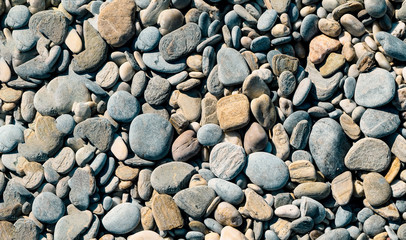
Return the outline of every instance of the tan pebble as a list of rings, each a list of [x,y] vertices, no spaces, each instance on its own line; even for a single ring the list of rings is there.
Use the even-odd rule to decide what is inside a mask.
[[[16,90],[12,88],[7,87],[4,83],[0,91],[0,99],[4,101],[5,102],[16,102],[20,99],[22,95],[22,91],[20,90]]]
[[[355,52],[357,59],[362,57],[362,56],[368,52],[368,50],[366,49],[364,44],[362,43],[357,43],[353,45],[354,47]]]
[[[346,43],[351,43],[352,38],[350,33],[346,31],[343,31],[339,36],[339,40],[342,45],[344,45]]]
[[[121,79],[125,82],[130,81],[133,77],[135,73],[135,70],[134,70],[129,62],[124,62],[119,68],[119,75]]]
[[[209,230],[207,228],[202,222],[194,220],[195,221],[190,221],[188,225],[191,230],[193,231],[197,231],[202,233],[207,234],[209,233]]]
[[[354,186],[352,180],[352,176],[350,171],[347,171],[339,175],[332,180],[331,187],[333,197],[337,202],[340,205],[347,205],[350,200],[354,190]]]
[[[380,233],[375,236],[374,236],[373,240],[387,240],[388,238],[388,233],[386,232],[382,232]]]
[[[220,236],[219,234],[214,232],[211,232],[206,235],[205,236],[204,240],[220,240]]]
[[[225,226],[237,227],[241,225],[243,221],[242,217],[235,207],[229,203],[225,202],[221,202],[217,207],[214,214],[214,217],[216,221]]]
[[[311,40],[309,47],[309,60],[314,63],[317,64],[322,62],[327,55],[328,54],[339,49],[341,47],[341,43],[337,40],[329,37],[325,35],[319,35]]]
[[[159,25],[160,25],[159,30],[162,35],[165,35],[177,29],[182,26],[184,19],[182,12],[175,8],[170,8],[172,9],[168,9],[164,10],[160,13],[157,21]]]
[[[0,61],[0,81],[4,83],[9,81],[11,78],[11,72],[10,68],[5,60],[1,56]]]
[[[290,226],[291,224],[290,222],[281,218],[280,218],[273,224],[272,224],[270,228],[275,232],[280,239],[288,239],[291,234]]]
[[[120,163],[115,172],[115,175],[120,179],[125,181],[129,181],[133,180],[138,176],[139,170],[140,169],[130,167]]]
[[[320,68],[320,74],[324,77],[328,77],[332,75],[338,71],[346,62],[344,56],[333,52],[334,53],[330,53],[325,62]]]
[[[225,132],[225,136],[223,142],[229,142],[239,146],[243,146],[242,144],[242,140],[241,136],[238,132],[234,131],[227,131],[229,132]]]
[[[249,49],[252,41],[252,39],[246,36],[243,36],[240,41],[242,46],[247,49]]]
[[[16,103],[3,103],[1,107],[2,112],[7,112],[12,110],[16,107]]]
[[[242,215],[246,217],[250,217],[253,219],[260,221],[267,221],[271,219],[273,215],[273,211],[272,209],[262,197],[253,190],[249,188],[248,187],[245,191],[245,195],[246,201],[244,206],[239,208],[238,210]]]
[[[375,55],[375,59],[380,67],[389,71],[391,70],[391,66],[389,62],[385,56],[380,52],[376,52]]]
[[[201,72],[202,70],[202,55],[196,54],[190,56],[186,59],[186,63],[190,70],[195,71]]]
[[[159,234],[153,231],[149,230],[144,230],[139,232],[138,232],[132,235],[128,236],[127,240],[165,240]]]
[[[326,198],[330,193],[330,187],[328,184],[321,182],[309,182],[305,183],[302,183],[297,186],[294,190],[294,194],[296,198],[300,198],[304,196],[312,198],[316,200],[320,200]]]
[[[330,37],[336,37],[340,35],[341,31],[341,27],[340,23],[332,19],[327,19],[323,18],[319,20],[318,25],[320,31]]]
[[[365,195],[363,187],[363,185],[362,181],[358,180],[355,180],[354,184],[354,188],[353,193],[354,197],[359,198],[364,197]]]
[[[361,135],[361,131],[359,126],[355,123],[351,117],[345,113],[343,113],[340,117],[340,124],[342,127],[346,135],[353,140],[357,140]]]
[[[222,229],[221,234],[220,240],[244,240],[248,239],[243,235],[245,234],[242,233],[238,230],[232,227],[228,226],[227,226]]]
[[[132,181],[120,181],[118,185],[118,190],[124,190],[128,189],[133,185]]]
[[[207,182],[200,174],[196,174],[192,176],[190,181],[189,184],[189,188],[195,187],[198,186],[207,186]]]
[[[227,131],[239,129],[247,125],[250,119],[249,114],[249,103],[248,99],[245,95],[241,94],[236,94],[221,98],[217,103],[217,114],[220,126],[224,131]]]
[[[307,160],[300,160],[298,161],[293,162],[288,166],[290,177],[292,182],[302,183],[307,182],[314,182],[316,179],[316,172],[315,168],[311,162]]]
[[[390,167],[386,175],[385,176],[386,181],[390,184],[395,178],[399,172],[401,167],[401,163],[399,159],[400,158],[395,157],[395,158],[392,162]]]
[[[358,37],[362,36],[365,32],[366,30],[363,24],[354,16],[350,14],[345,14],[340,18],[340,22],[343,27],[352,35],[356,37]]]
[[[113,61],[109,61],[100,69],[96,75],[96,79],[95,77],[96,82],[100,87],[105,88],[109,88],[113,87],[116,83],[119,77],[119,69],[117,65]]]
[[[202,100],[201,105],[202,110],[201,114],[201,118],[200,125],[202,126],[209,123],[216,124],[218,125],[217,110],[217,98],[208,92]]]
[[[285,160],[288,158],[290,151],[289,137],[284,128],[282,124],[278,123],[273,127],[272,132],[272,142],[274,143],[276,150],[276,156],[283,160]]]
[[[128,149],[125,143],[121,137],[122,136],[120,136],[116,134],[115,136],[110,150],[117,159],[122,161],[126,159],[128,155]]]
[[[379,50],[378,49],[378,47],[375,41],[369,36],[365,37],[365,40],[364,40],[368,47],[375,51]]]
[[[156,223],[158,227],[161,231],[170,230],[175,228],[179,228],[183,227],[183,219],[181,213],[179,209],[174,201],[171,196],[164,194],[159,194],[154,196],[152,202],[152,213],[154,217]]]
[[[347,62],[351,62],[355,57],[356,56],[354,47],[353,46],[350,42],[346,42],[343,46],[342,51],[343,56],[344,54],[345,59]]]
[[[272,28],[271,32],[272,36],[276,38],[281,37],[288,36],[290,34],[290,30],[286,25],[282,24],[277,24]]]
[[[365,206],[371,209],[376,213],[381,216],[387,219],[392,221],[396,221],[400,219],[400,214],[395,204],[391,201],[388,202],[382,206],[378,207],[374,207],[370,205],[366,199],[364,199],[363,202],[364,206]]]
[[[315,12],[317,8],[316,7],[315,5],[308,5],[310,6],[306,6],[301,9],[300,10],[300,14],[303,18],[304,17],[310,14]]]
[[[65,43],[69,49],[70,51],[71,49],[72,53],[76,54],[80,52],[81,52],[83,45],[82,41],[79,35],[75,29],[71,27],[69,27],[67,36],[65,40]]]
[[[152,213],[152,209],[148,207],[142,207],[140,211],[141,215],[141,224],[144,230],[153,230],[155,226],[155,222]]]

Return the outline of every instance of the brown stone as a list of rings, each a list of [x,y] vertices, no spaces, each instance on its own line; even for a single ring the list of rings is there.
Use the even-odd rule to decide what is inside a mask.
[[[239,129],[245,126],[249,123],[249,100],[245,95],[241,94],[235,94],[233,95],[227,96],[220,99],[217,103],[217,115],[219,120],[220,126],[224,131],[229,131]]]
[[[351,42],[345,42],[342,49],[342,54],[346,60],[347,62],[351,62],[355,57],[356,56],[354,47],[353,46]]]
[[[141,224],[144,230],[153,230],[155,226],[155,223],[154,218],[152,213],[152,209],[148,207],[142,207],[140,211],[141,215]]]
[[[273,224],[272,224],[270,228],[276,233],[280,240],[281,239],[288,239],[291,233],[290,227],[291,223],[288,221],[281,218],[277,218],[279,219]]]
[[[318,25],[320,31],[326,35],[330,37],[337,37],[340,35],[341,31],[341,27],[340,23],[332,19],[329,19],[323,18],[319,20]]]
[[[390,221],[396,221],[400,219],[400,214],[396,206],[393,202],[390,201],[384,205],[379,207],[374,207],[370,205],[366,199],[364,199],[363,202],[364,206],[365,206],[369,208],[379,215],[385,218]]]
[[[133,180],[138,176],[139,170],[139,169],[123,165],[125,164],[120,163],[115,172],[115,175],[120,179],[125,181],[129,181]]]
[[[201,105],[202,109],[201,114],[201,118],[200,125],[202,126],[209,123],[216,124],[218,125],[217,110],[217,98],[208,92],[202,100]]]
[[[272,57],[272,70],[274,74],[278,76],[283,72],[285,71],[289,71],[293,73],[296,73],[299,65],[299,60],[298,58],[283,54],[278,54]]]
[[[290,178],[292,182],[302,183],[307,182],[312,182],[316,181],[317,177],[315,168],[311,162],[307,160],[301,160],[293,162],[288,166],[289,170]]]
[[[328,184],[321,182],[308,182],[306,183],[302,183],[297,186],[293,191],[296,198],[300,198],[304,196],[312,198],[316,200],[320,200],[326,198],[330,193],[330,187]]]
[[[255,152],[257,152],[263,150],[266,146],[268,142],[268,138],[266,133],[262,126],[256,122],[253,122],[246,132],[244,138],[244,148],[246,153],[249,154]]]
[[[196,137],[196,133],[192,130],[187,130],[177,137],[173,143],[172,148],[172,156],[175,161],[183,161],[183,162],[187,161],[198,154],[201,148],[201,146],[198,141]]]
[[[22,95],[22,91],[20,90],[16,90],[12,88],[10,88],[5,85],[4,84],[0,90],[0,99],[4,101],[5,102],[16,102],[20,99]]]
[[[273,211],[272,209],[262,197],[253,190],[249,188],[248,187],[245,191],[245,193],[246,201],[244,206],[239,208],[238,210],[242,215],[246,217],[250,217],[253,219],[260,221],[267,221],[271,219],[273,215]]]
[[[276,122],[277,118],[276,110],[274,105],[271,99],[268,95],[264,94],[259,97],[252,100],[250,105],[252,113],[259,124],[267,130],[268,130],[273,127]]]
[[[340,124],[342,127],[346,135],[353,140],[357,140],[361,135],[361,131],[360,128],[354,121],[350,116],[345,113],[343,113],[340,117]]]
[[[158,227],[161,231],[170,230],[175,228],[179,228],[183,227],[183,219],[181,213],[179,209],[172,198],[172,197],[166,194],[158,194],[153,198],[152,203],[152,213],[156,223]]]
[[[399,172],[401,167],[401,163],[399,159],[399,158],[396,157],[392,162],[390,168],[385,176],[386,181],[390,184],[392,183],[392,182],[395,178]]]
[[[324,77],[328,77],[332,75],[338,71],[341,67],[343,67],[346,62],[344,56],[340,54],[334,53],[330,53],[325,62],[320,68],[320,74]]]
[[[343,206],[349,203],[350,200],[354,190],[354,186],[352,180],[352,176],[350,171],[347,171],[339,175],[332,180],[331,187],[332,195],[338,204]]]
[[[135,22],[136,5],[134,1],[128,0],[115,0],[108,4],[103,8],[101,10],[98,19],[98,30],[103,39],[105,39],[107,43],[115,47],[119,47],[125,44],[135,33],[135,27],[134,20]]]
[[[290,148],[289,137],[281,123],[278,123],[273,127],[272,132],[272,142],[274,143],[276,150],[276,156],[281,159],[283,160],[287,159],[290,153]]]
[[[7,221],[0,221],[0,239],[7,240],[11,240],[13,239],[14,231],[14,227],[12,223]]]
[[[243,221],[242,217],[235,207],[229,203],[225,202],[221,202],[217,207],[215,211],[214,216],[215,220],[224,226],[226,226],[237,227],[241,225]]]
[[[176,114],[172,114],[169,120],[169,121],[175,129],[178,134],[180,134],[187,130],[188,125],[189,127],[189,122],[184,116],[182,113],[174,113]]]
[[[311,40],[309,47],[309,59],[312,63],[317,64],[321,63],[328,54],[339,49],[341,47],[341,43],[337,40],[329,37],[325,35],[319,35]]]

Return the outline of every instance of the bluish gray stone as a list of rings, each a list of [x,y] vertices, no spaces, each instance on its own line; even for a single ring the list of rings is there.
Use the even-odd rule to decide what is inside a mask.
[[[211,23],[211,19],[209,14],[205,11],[201,13],[198,20],[198,26],[199,26],[201,31],[202,37],[207,37],[208,35],[208,29]]]
[[[258,30],[263,31],[267,31],[271,30],[277,19],[278,15],[276,11],[272,9],[269,9],[264,12],[263,12],[261,16],[258,20],[257,27]]]
[[[239,26],[234,26],[231,31],[231,40],[235,49],[239,49],[240,47],[240,45],[242,34],[241,30]]]
[[[272,50],[268,52],[267,55],[267,59],[268,63],[272,66],[270,67],[273,68],[273,62],[272,64],[273,60],[272,62],[273,57],[277,55],[282,54],[280,51],[276,50]]]
[[[56,126],[59,131],[67,135],[68,134],[72,133],[76,124],[72,116],[68,114],[63,114],[56,118]]]
[[[350,146],[345,134],[339,123],[330,118],[324,118],[317,121],[314,125],[311,132],[309,140],[309,145],[310,151],[314,159],[317,166],[327,179],[332,179],[341,173],[345,171],[344,158]]]
[[[280,239],[276,233],[272,230],[266,230],[265,233],[265,240],[278,240]]]
[[[300,33],[304,41],[306,42],[310,41],[313,37],[314,36],[319,32],[318,25],[319,18],[314,14],[308,14],[303,20],[300,29]]]
[[[224,85],[220,82],[218,72],[218,65],[215,65],[211,71],[207,79],[207,90],[213,95],[217,97],[219,97],[223,95],[224,93]]]
[[[136,204],[130,203],[121,203],[113,208],[103,217],[102,222],[104,228],[108,231],[114,234],[124,234],[129,232],[136,228],[139,223],[141,218],[139,209]]]
[[[150,26],[142,30],[138,36],[136,43],[136,47],[140,50],[144,52],[148,52],[154,49],[159,43],[160,38],[161,40],[161,35],[157,27]]]
[[[290,18],[291,23],[296,22],[300,15],[298,7],[295,5],[297,4],[291,3],[288,10],[288,14]]]
[[[366,0],[364,1],[365,9],[371,17],[376,18],[380,18],[384,16],[386,12],[387,6],[385,0]]]
[[[376,109],[368,108],[364,113],[361,118],[360,123],[360,128],[363,133],[368,137],[381,138],[389,135],[396,131],[400,124],[400,119],[396,110],[392,108]]]
[[[313,228],[314,226],[314,222],[312,218],[307,216],[302,216],[304,217],[301,217],[292,221],[290,229],[298,233],[303,234],[310,232]]]
[[[32,213],[34,214],[35,218],[44,223],[51,224],[55,223],[64,215],[65,211],[65,206],[60,198],[55,195],[54,193],[48,192],[41,192],[34,200],[32,206]]]
[[[98,184],[100,186],[106,185],[114,173],[115,169],[115,160],[113,157],[109,157],[107,163],[104,163],[100,173],[97,178]],[[99,160],[102,161],[102,159]]]
[[[114,134],[113,127],[110,123],[106,118],[94,117],[95,118],[90,118],[76,125],[73,135],[84,139],[88,139],[92,145],[99,149],[100,151],[105,152],[109,150],[111,145],[113,141]]]
[[[233,10],[227,13],[224,18],[224,21],[227,26],[227,27],[229,30],[233,29],[234,26],[240,26],[241,22],[241,19],[237,13]]]
[[[163,158],[168,153],[171,146],[171,142],[173,137],[173,128],[171,124],[165,119],[159,115],[150,113],[137,116],[132,122],[130,126],[129,135],[129,143],[132,150],[136,155],[142,158],[149,160],[159,160]]]
[[[218,66],[218,77],[220,81],[223,85],[228,86],[242,84],[245,79],[249,74],[249,69],[247,64],[243,56],[236,50],[232,48],[223,48],[218,51],[217,58]]]
[[[346,229],[342,228],[338,228],[336,229],[332,229],[332,230],[325,233],[318,238],[318,240],[328,240],[335,239],[346,240],[350,240],[351,238],[349,233]]]
[[[283,71],[278,78],[278,92],[280,93],[282,97],[287,97],[292,94],[295,90],[296,86],[296,79],[292,72],[288,71]]]
[[[14,40],[15,45],[18,50],[22,52],[26,52],[32,49],[36,45],[38,38],[38,36],[34,34],[32,34],[32,32],[29,28],[26,28],[22,29],[17,29],[13,31],[12,32],[12,36]]]
[[[210,166],[211,170],[216,176],[225,180],[230,180],[236,177],[243,169],[246,163],[246,158],[244,149],[240,146],[228,142],[224,142],[218,144],[214,146],[210,154],[210,160],[209,158]]]
[[[384,231],[384,227],[386,224],[386,220],[380,216],[378,215],[373,215],[367,219],[364,223],[363,226],[363,230],[366,234],[372,238],[378,234]]]
[[[293,96],[292,102],[294,106],[298,106],[302,104],[306,99],[311,89],[312,85],[312,83],[310,79],[308,78],[304,78],[298,85],[295,92]]]
[[[82,7],[85,4],[91,1],[89,0],[62,0],[61,2],[64,9],[68,12],[74,15],[80,15],[86,11],[86,8]]]
[[[266,36],[261,36],[259,37],[258,37],[253,40],[252,41],[250,47],[251,51],[256,52],[260,52],[269,50],[269,49],[271,45],[271,40]]]
[[[7,153],[11,151],[20,143],[24,142],[24,136],[22,128],[16,125],[5,125],[0,127],[0,152],[3,153]]]
[[[216,19],[212,22],[211,23],[209,26],[208,30],[207,30],[208,32],[207,33],[208,37],[212,37],[212,36],[216,35],[221,28],[222,26],[220,21]]]
[[[107,159],[107,155],[104,153],[99,153],[95,158],[90,165],[93,171],[95,176],[97,176],[100,171],[101,171],[105,164]]]
[[[68,184],[70,188],[69,199],[72,204],[79,209],[84,210],[88,208],[90,202],[89,198],[96,190],[96,182],[90,167],[87,166],[83,168],[78,168],[74,171],[73,176],[69,179]]]
[[[395,204],[400,213],[402,213],[406,212],[406,200],[402,200],[398,199],[400,200],[396,200]],[[1,190],[0,192],[1,194]]]
[[[161,55],[160,52],[148,52],[150,53],[145,53],[141,56],[146,66],[150,68],[155,71],[166,73],[178,73],[182,71],[186,68],[186,64],[184,59],[181,59],[177,61],[173,62],[170,63],[164,60]]]
[[[308,78],[312,80],[313,86],[311,90],[311,94],[313,98],[320,101],[324,101],[330,99],[336,91],[339,86],[340,81],[343,77],[343,73],[339,71],[332,76],[327,78],[324,78],[316,68],[313,63],[312,64],[309,60],[307,63],[306,70],[308,73]]]
[[[351,77],[349,77],[345,79],[344,86],[344,93],[346,98],[351,99],[353,98],[355,92],[356,82],[355,78]]]
[[[79,211],[65,216],[60,219],[55,226],[54,235],[54,239],[72,239],[79,238],[80,234],[84,232],[90,225],[93,217],[92,213],[90,211],[86,210],[87,211]]]
[[[30,18],[31,14],[28,8],[24,5],[16,5],[10,9],[5,20],[6,24],[13,29],[17,29],[22,27],[26,25],[28,22]]]
[[[208,182],[210,179],[215,178],[216,178],[216,177],[213,172],[208,169],[203,168],[199,170],[198,173]]]
[[[185,236],[186,240],[204,240],[204,233],[197,231],[189,231]]]
[[[306,112],[301,110],[293,112],[285,121],[284,120],[283,126],[286,131],[289,135],[291,135],[295,126],[301,121],[303,120],[307,120],[310,124],[311,120],[310,115]]]
[[[137,99],[127,91],[116,91],[109,99],[107,105],[107,110],[110,116],[110,117],[119,122],[129,122],[133,120],[138,114],[139,113],[141,108],[139,103]]]
[[[335,227],[339,228],[347,225],[351,222],[353,214],[351,208],[348,206],[339,206],[335,215]]]
[[[357,220],[362,223],[364,223],[368,218],[374,214],[374,212],[369,208],[364,207],[363,209],[358,212],[357,216]]]
[[[311,162],[313,162],[313,159],[310,153],[304,150],[297,150],[293,152],[291,158],[292,162],[293,162],[301,160],[307,160]]]
[[[181,162],[170,162],[161,165],[154,169],[151,175],[151,185],[158,193],[175,194],[189,185],[189,181],[193,174],[197,173],[196,172],[193,166],[187,163]]]
[[[146,88],[144,92],[144,97],[147,103],[151,105],[160,105],[164,103],[169,99],[171,92],[171,86],[168,80],[165,79],[159,76],[155,76],[149,80]]]
[[[389,33],[382,31],[375,34],[375,38],[383,48],[386,54],[398,60],[402,61],[406,61],[406,43],[394,36]]]
[[[248,161],[244,172],[251,181],[253,183],[257,185],[265,190],[272,191],[281,189],[285,186],[289,179],[289,173],[287,165],[280,159],[274,155],[264,152],[256,152],[248,155]]]
[[[199,219],[205,214],[207,209],[212,202],[216,195],[214,190],[206,186],[196,186],[191,188],[187,188],[176,193],[173,199],[177,206],[190,216],[195,219]]]
[[[284,36],[286,37],[281,37],[275,38],[271,40],[271,45],[277,46],[275,45],[280,45],[290,42],[292,40],[292,36]],[[294,53],[289,52],[291,51],[287,51],[285,50],[287,49],[283,49],[286,51],[281,51],[285,54],[292,55],[294,55]],[[286,44],[285,47],[287,46]]]
[[[223,136],[223,132],[219,125],[215,124],[205,124],[198,130],[197,135],[197,139],[201,145],[206,146],[213,146],[220,142],[222,140]]]
[[[221,199],[234,205],[238,205],[242,202],[244,198],[244,194],[239,186],[231,182],[218,178],[213,178],[208,181],[208,186],[211,188],[215,191],[217,195],[221,197]]]
[[[358,78],[356,85],[354,96],[354,99],[357,104],[365,107],[369,107],[374,108],[382,106],[390,102],[394,98],[396,90],[395,81],[394,77],[386,69],[377,68],[372,71],[367,73],[361,73]]]
[[[221,230],[223,229],[223,226],[214,219],[212,218],[206,218],[205,220],[204,218],[204,223],[209,230],[210,228],[210,230],[219,234],[221,234]]]

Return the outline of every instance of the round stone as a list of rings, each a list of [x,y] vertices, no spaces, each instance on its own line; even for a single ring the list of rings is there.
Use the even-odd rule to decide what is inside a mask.
[[[8,26],[14,29],[17,29],[22,27],[26,25],[28,22],[30,18],[31,14],[28,8],[24,5],[19,5],[12,7],[9,11],[5,20]]]
[[[366,199],[370,205],[371,204],[374,207],[378,207],[384,204],[391,198],[392,194],[391,188],[389,184],[383,176],[378,173],[372,172],[367,174],[364,178],[363,185]]]
[[[376,18],[380,18],[384,16],[386,12],[387,6],[385,0],[366,0],[364,1],[365,9],[371,17]]]
[[[129,93],[126,91],[116,91],[109,99],[107,105],[107,110],[110,116],[110,117],[119,122],[129,122],[133,120],[135,116],[137,116],[140,111],[141,108],[139,103],[137,99]]]
[[[165,79],[159,76],[156,76],[149,80],[148,84],[144,93],[144,97],[147,103],[151,105],[160,105],[167,101],[170,95],[171,86],[168,80]]]
[[[258,20],[257,26],[258,30],[263,31],[268,31],[272,28],[276,21],[278,16],[276,11],[272,9],[269,9],[262,13],[262,14]]]
[[[363,228],[363,230],[368,236],[373,237],[380,233],[384,231],[384,227],[386,223],[386,220],[380,216],[378,215],[373,215],[367,219],[364,223]]]
[[[65,206],[60,198],[55,195],[54,193],[48,192],[45,192],[41,193],[34,199],[32,207],[32,211],[35,217],[35,218],[44,223],[51,224],[55,223],[56,222],[64,215],[65,211]]]
[[[380,172],[384,171],[389,165],[391,161],[391,152],[387,144],[383,141],[379,139],[371,138],[365,138],[356,142],[350,149],[345,157],[344,161],[347,168],[351,170],[363,171]]]
[[[197,135],[197,139],[201,145],[206,146],[213,146],[220,142],[222,140],[223,136],[223,132],[219,125],[215,124],[205,124],[198,130]]]
[[[0,127],[0,152],[2,153],[6,153],[11,151],[16,147],[18,143],[23,142],[24,142],[24,137],[23,130],[19,127],[16,125],[6,125]]]
[[[151,26],[142,30],[139,35],[137,39],[136,46],[140,51],[147,52],[152,50],[157,46],[158,46],[161,35],[156,27]]]
[[[249,155],[247,165],[244,172],[251,181],[253,183],[257,185],[265,190],[272,191],[281,189],[285,186],[289,179],[289,172],[288,168],[284,162],[276,156],[269,153],[263,152],[256,152]]]
[[[361,73],[358,78],[355,90],[354,99],[357,104],[366,107],[374,108],[385,105],[392,100],[395,95],[396,88],[394,78],[388,71],[380,68],[376,68],[376,69],[370,72],[366,73]]]
[[[241,172],[244,167],[246,163],[246,158],[244,149],[240,146],[227,142],[222,142],[224,143],[217,144],[212,150],[210,154],[210,168],[213,173],[218,177],[225,180],[230,180],[234,178]]]
[[[132,122],[130,126],[129,135],[129,143],[131,148],[136,155],[142,158],[149,160],[159,160],[163,158],[169,151],[171,144],[173,136],[173,129],[171,124],[165,119],[161,116],[153,113],[138,115]]]
[[[102,222],[104,228],[108,231],[114,234],[124,234],[129,232],[133,230],[139,224],[141,216],[140,215],[140,211],[136,204],[130,203],[121,203],[113,208],[103,217]]]
[[[236,50],[232,48],[223,48],[217,53],[218,71],[218,76],[219,80],[223,85],[228,86],[242,84],[247,76],[249,75],[249,69],[247,64],[243,56]]]

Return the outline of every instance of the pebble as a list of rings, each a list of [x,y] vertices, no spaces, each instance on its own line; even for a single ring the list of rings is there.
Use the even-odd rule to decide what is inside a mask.
[[[266,221],[271,219],[273,215],[273,211],[272,209],[262,197],[253,190],[249,188],[248,187],[245,191],[245,195],[246,201],[244,206],[239,208],[238,211],[244,216],[249,216],[253,219],[259,221]]]
[[[130,146],[132,150],[138,156],[150,160],[157,160],[162,159],[169,151],[170,147],[171,146],[167,144],[172,140],[173,134],[173,129],[170,123],[162,117],[156,114],[149,113],[137,116],[131,123],[130,127],[129,138]]]
[[[55,223],[64,215],[65,211],[65,207],[61,199],[56,196],[55,194],[48,192],[44,192],[40,194],[34,199],[34,201],[32,207],[33,215],[34,213],[35,218],[42,222],[50,224]]]
[[[24,138],[23,131],[22,129],[15,125],[6,125],[0,127],[0,152],[2,153],[6,153],[10,152],[17,147],[18,143],[23,142],[24,142]]]
[[[174,194],[187,187],[189,181],[192,176],[195,172],[195,170],[190,164],[181,162],[170,162],[161,165],[153,170],[151,176],[151,185],[153,189],[160,193],[170,194]]]
[[[350,146],[341,127],[338,123],[331,119],[327,118],[323,118],[316,122],[313,127],[312,131],[309,138],[309,145],[310,151],[314,159],[317,166],[323,174],[323,175],[329,179],[332,179],[344,171],[345,167],[344,162],[344,158]],[[332,147],[337,146],[339,147]]]
[[[247,176],[252,182],[265,190],[271,191],[280,189],[284,187],[289,179],[289,171],[286,165],[283,161],[274,155],[264,152],[258,152],[248,155],[247,165],[244,172]]]
[[[77,136],[83,139],[89,140],[91,144],[100,150],[100,151],[105,152],[109,149],[113,141],[113,131],[112,126],[108,120],[104,118],[94,117],[96,118],[91,118],[87,119],[76,126],[74,130],[74,136]]]
[[[113,208],[103,217],[102,222],[104,228],[110,232],[114,234],[124,234],[132,231],[139,224],[140,220],[140,211],[136,205],[131,203],[121,203]]]
[[[173,73],[178,73],[182,71],[186,68],[186,64],[184,60],[181,59],[177,61],[171,62],[167,62],[162,56],[160,52],[147,52],[149,53],[145,53],[142,55],[142,59],[145,65],[153,70],[158,71],[156,72]]]
[[[215,210],[214,215],[215,220],[222,225],[225,226],[221,231],[223,232],[225,228],[230,227],[237,227],[241,225],[243,220],[242,217],[236,208],[232,205],[226,202],[220,202]]]
[[[173,198],[177,206],[190,216],[193,218],[198,219],[202,217],[206,212],[207,209],[214,199],[216,195],[214,190],[206,186],[198,186],[182,190],[175,194]]]
[[[239,129],[247,125],[250,119],[249,112],[249,100],[245,95],[241,94],[234,94],[236,95],[231,95],[220,99],[217,103],[217,115],[221,129],[224,131],[229,131]]]
[[[197,133],[197,139],[201,145],[206,146],[213,146],[220,142],[224,136],[223,137],[223,132],[219,126],[220,125],[210,123],[202,126]]]
[[[368,203],[375,207],[378,207],[386,203],[390,198],[392,194],[390,186],[382,175],[378,173],[372,172],[367,174],[364,178],[363,185],[365,193],[366,201],[367,199]]]
[[[406,54],[405,50],[403,50],[405,46],[404,42],[388,33],[382,31],[375,34],[375,37],[377,41],[383,48],[386,54],[393,58],[394,58],[400,61],[405,61],[406,59]]]
[[[198,154],[201,148],[201,147],[197,138],[196,137],[196,133],[192,130],[187,130],[178,136],[173,143],[172,148],[172,156],[175,162],[176,161],[181,161],[185,162],[192,158]]]
[[[361,118],[360,123],[360,129],[366,136],[370,137],[381,138],[389,135],[393,133],[398,127],[400,123],[400,120],[396,112],[392,109],[378,109],[368,108],[364,113]],[[376,117],[379,116],[379,118]]]
[[[240,204],[243,200],[244,198],[244,194],[238,185],[220,178],[213,178],[208,181],[208,187],[212,188],[216,193],[218,195],[225,201],[231,204],[236,205]]]
[[[134,97],[129,93],[125,91],[118,91],[112,95],[109,99],[108,103],[107,104],[107,110],[110,116],[111,117],[115,120],[121,122],[129,122],[133,120],[136,115],[140,112],[140,105],[137,99]]]
[[[303,18],[303,20],[300,29],[300,33],[304,41],[308,42],[309,41],[318,33],[318,24],[319,18],[314,14],[310,14]]]
[[[242,147],[226,142],[222,142],[224,143],[217,144],[212,150],[210,154],[210,170],[218,177],[225,180],[230,180],[236,177],[243,169],[246,163],[246,157],[244,149]]]
[[[229,86],[236,85],[243,83],[245,79],[249,74],[249,69],[243,57],[237,50],[230,48],[225,48],[220,50],[217,54],[218,70],[218,78],[221,83],[225,86]],[[239,66],[236,70],[234,66]]]
[[[311,40],[309,46],[309,59],[312,63],[317,64],[321,63],[328,54],[339,49],[341,45],[339,41],[335,39],[329,37],[325,35],[319,35]]]
[[[373,237],[383,231],[384,231],[384,227],[386,222],[383,218],[377,215],[373,215],[367,219],[364,223],[364,229],[365,233],[371,237]]]
[[[276,21],[277,17],[277,13],[276,11],[272,9],[267,9],[269,10],[264,11],[258,20],[257,26],[258,30],[263,31],[267,31],[271,30]]]

